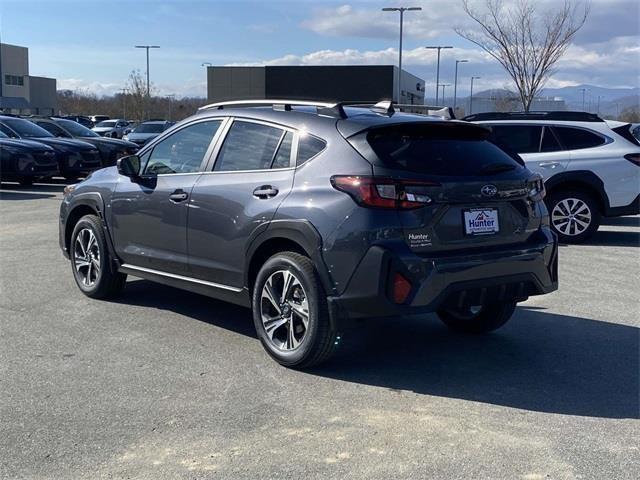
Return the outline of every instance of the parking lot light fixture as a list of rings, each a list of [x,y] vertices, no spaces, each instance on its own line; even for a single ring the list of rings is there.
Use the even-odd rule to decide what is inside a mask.
[[[469,111],[469,115],[473,114],[472,113],[473,90],[474,79],[479,79],[482,77],[476,76],[472,76],[471,79],[470,92]]]
[[[440,53],[442,49],[451,49],[454,47],[450,46],[427,46],[424,48],[429,49],[437,49],[437,61],[436,84],[436,102],[435,100],[436,105],[438,105],[439,93],[439,77],[440,57]]]
[[[399,46],[398,76],[397,95],[397,103],[400,104],[401,102],[401,95],[402,89],[401,85],[402,73],[402,65],[403,31],[403,19],[405,11],[420,11],[423,9],[420,7],[386,7],[381,10],[387,12],[399,12],[400,14]]]
[[[149,49],[159,49],[160,47],[161,46],[153,45],[136,45],[133,47],[142,49],[142,48],[146,49],[146,70],[147,92],[147,97],[151,96],[150,95],[150,86],[149,63]]]
[[[452,85],[450,84],[440,84],[440,85],[442,88],[442,101],[444,105],[445,99],[445,87],[450,86]]]
[[[455,112],[455,110],[457,101],[457,89],[458,69],[458,64],[461,63],[468,63],[468,60],[464,59],[460,60],[456,60],[455,67],[454,88],[453,108]]]

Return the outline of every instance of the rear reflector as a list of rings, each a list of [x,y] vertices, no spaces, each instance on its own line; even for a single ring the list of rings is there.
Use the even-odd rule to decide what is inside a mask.
[[[387,177],[363,176],[332,176],[331,181],[333,187],[348,194],[359,204],[366,207],[396,209],[412,209],[422,207],[431,203],[432,199],[427,193],[423,191],[424,187],[430,187],[439,186],[439,183],[420,180],[413,181],[392,179]]]
[[[628,154],[624,156],[625,159],[629,161],[638,166],[640,166],[640,153],[635,153],[631,154]]]
[[[411,283],[401,274],[396,272],[393,279],[393,299],[396,304],[403,304],[407,299],[411,291]]]

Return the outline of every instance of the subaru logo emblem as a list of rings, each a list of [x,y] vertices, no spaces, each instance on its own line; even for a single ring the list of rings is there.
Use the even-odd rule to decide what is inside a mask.
[[[496,195],[498,191],[497,187],[493,185],[489,184],[488,185],[484,185],[481,189],[481,191],[482,195],[488,197],[492,197]]]

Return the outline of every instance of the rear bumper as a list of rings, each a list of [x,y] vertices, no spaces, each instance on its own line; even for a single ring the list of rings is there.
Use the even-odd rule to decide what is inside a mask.
[[[407,250],[396,251],[386,246],[373,246],[368,250],[348,284],[343,294],[328,298],[332,314],[341,318],[359,318],[416,314],[436,311],[441,305],[451,303],[475,305],[487,300],[506,301],[510,300],[523,301],[530,296],[550,293],[558,288],[558,255],[557,240],[552,232],[546,229],[535,233],[535,240],[523,245],[485,253],[461,254],[453,256],[427,258],[416,255]],[[397,271],[412,283],[411,293],[405,302],[399,305],[392,301],[391,280]]]

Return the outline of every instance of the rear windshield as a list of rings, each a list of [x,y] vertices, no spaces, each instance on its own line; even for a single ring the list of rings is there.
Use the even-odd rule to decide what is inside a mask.
[[[377,156],[387,168],[404,170],[416,173],[439,176],[480,176],[522,168],[521,160],[508,154],[487,139],[488,133],[480,129],[452,126],[444,127],[428,125],[400,125],[396,126],[372,130],[367,133],[367,141]]]

